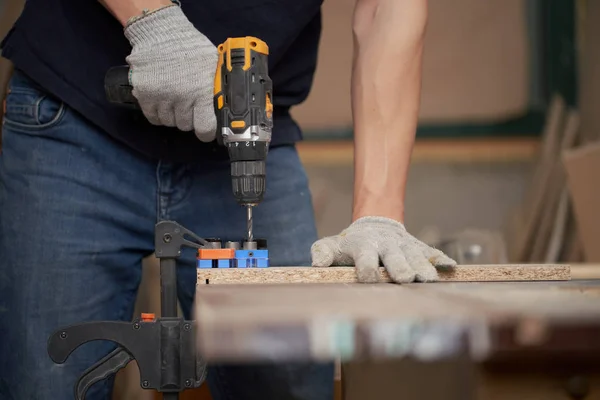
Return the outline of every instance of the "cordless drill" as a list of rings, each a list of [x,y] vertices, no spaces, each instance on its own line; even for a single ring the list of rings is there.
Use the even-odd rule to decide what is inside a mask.
[[[214,88],[214,102],[218,126],[217,141],[227,147],[231,165],[232,190],[237,202],[247,208],[247,242],[253,242],[253,228],[252,207],[257,205],[262,201],[266,186],[265,180],[266,170],[265,163],[270,143],[273,123],[272,83],[268,75],[268,46],[262,41],[253,37],[231,38],[218,46],[219,58]]]
[[[253,243],[253,226],[252,209],[262,201],[266,187],[265,179],[266,173],[265,163],[270,143],[273,124],[272,82],[268,74],[268,56],[269,50],[267,44],[258,38],[248,36],[228,39],[218,46],[219,58],[214,83],[214,105],[217,121],[217,142],[227,148],[230,161],[233,194],[238,203],[247,208],[247,242]],[[105,79],[105,92],[109,101],[134,108],[139,108],[129,83],[129,66],[112,67],[107,73]]]

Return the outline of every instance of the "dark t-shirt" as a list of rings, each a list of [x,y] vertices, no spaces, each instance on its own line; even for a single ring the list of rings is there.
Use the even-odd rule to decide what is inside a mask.
[[[181,132],[175,128],[157,127],[148,123],[143,114],[108,103],[104,91],[104,76],[109,67],[123,65],[131,48],[118,21],[96,0],[27,0],[23,13],[2,43],[2,55],[12,61],[15,66],[48,91],[112,136],[151,158],[169,161],[190,161],[225,157],[225,151],[214,142],[207,144],[200,142],[192,132]],[[272,146],[293,143],[301,138],[301,131],[290,115],[290,107],[301,103],[307,96],[313,80],[321,28],[321,0],[181,0],[182,9],[192,23],[216,45],[230,37],[255,36],[265,41],[269,47],[269,73],[273,81],[274,123]]]

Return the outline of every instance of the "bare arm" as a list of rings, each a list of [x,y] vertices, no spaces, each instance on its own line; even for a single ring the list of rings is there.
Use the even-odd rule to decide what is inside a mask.
[[[351,88],[352,92],[352,108],[354,123],[354,140],[355,168],[353,220],[366,216],[383,216],[403,222],[405,189],[416,129],[420,99],[422,46],[427,17],[427,0],[357,0],[354,15],[354,56]]]
[[[124,26],[125,26],[128,20],[132,17],[140,15],[146,9],[151,10],[159,8],[163,6],[172,4],[171,0],[98,0],[102,5],[109,10],[114,17]]]

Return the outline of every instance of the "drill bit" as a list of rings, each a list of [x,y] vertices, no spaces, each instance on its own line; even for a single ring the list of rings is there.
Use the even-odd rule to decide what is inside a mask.
[[[247,205],[247,241],[252,243],[253,239],[253,220],[252,209],[252,205]]]

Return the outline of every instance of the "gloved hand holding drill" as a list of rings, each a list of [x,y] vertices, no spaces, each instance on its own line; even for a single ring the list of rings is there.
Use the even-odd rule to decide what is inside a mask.
[[[183,131],[194,131],[201,141],[208,142],[214,140],[217,125],[213,104],[214,79],[218,58],[217,48],[208,38],[197,30],[177,5],[170,5],[147,14],[129,22],[125,29],[125,35],[132,45],[132,52],[126,59],[131,68],[130,83],[133,87],[133,94],[137,99],[145,116],[152,124],[178,128]]]

